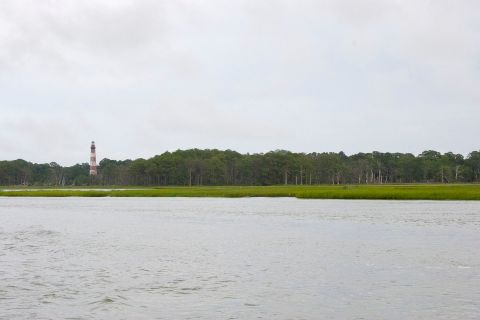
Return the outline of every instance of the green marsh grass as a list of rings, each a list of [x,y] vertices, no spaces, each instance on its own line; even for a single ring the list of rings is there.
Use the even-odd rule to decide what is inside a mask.
[[[243,186],[195,187],[178,187],[126,188],[106,190],[95,190],[95,188],[76,189],[66,188],[54,189],[42,188],[33,190],[26,188],[0,188],[0,196],[23,197],[227,197],[231,198],[242,197],[294,197],[304,199],[350,199],[415,200],[480,200],[480,185],[474,184],[450,184],[425,184],[411,185],[406,184],[402,185],[334,185],[298,186]]]

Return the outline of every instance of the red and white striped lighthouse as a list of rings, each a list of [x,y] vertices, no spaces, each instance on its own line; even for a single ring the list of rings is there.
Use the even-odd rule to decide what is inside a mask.
[[[90,175],[93,176],[97,175],[97,171],[96,156],[96,150],[95,143],[93,140],[91,144],[90,164]]]

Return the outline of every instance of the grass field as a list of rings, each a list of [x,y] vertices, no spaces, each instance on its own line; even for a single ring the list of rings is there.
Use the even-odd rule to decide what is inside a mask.
[[[143,188],[114,188],[104,187],[100,189],[92,188],[66,188],[56,189],[42,188],[38,189],[18,188],[0,188],[0,196],[21,197],[293,197],[307,199],[374,199],[423,200],[480,200],[480,185],[475,184],[449,185],[445,184],[441,185],[427,184],[421,185],[345,185],[333,186],[329,185],[309,186],[249,186],[243,187],[237,186],[201,187],[165,187]]]

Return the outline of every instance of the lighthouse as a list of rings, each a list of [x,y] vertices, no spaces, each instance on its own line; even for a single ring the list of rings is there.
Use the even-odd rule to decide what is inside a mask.
[[[90,175],[92,176],[96,176],[97,174],[96,154],[96,150],[95,143],[93,140],[91,143],[90,163]]]

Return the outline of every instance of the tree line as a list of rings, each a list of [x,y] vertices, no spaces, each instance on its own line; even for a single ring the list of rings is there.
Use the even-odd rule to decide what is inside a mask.
[[[348,156],[344,152],[304,153],[295,153],[283,150],[252,154],[242,154],[234,151],[210,149],[205,150],[191,149],[164,153],[148,159],[125,160],[121,161],[108,159],[101,160],[98,167],[99,174],[95,177],[89,176],[89,163],[83,163],[64,167],[54,162],[46,164],[31,163],[24,160],[0,161],[0,185],[59,186],[112,185],[162,186],[171,185],[185,186],[210,185],[268,185],[357,184],[422,183],[471,183],[480,182],[480,151],[473,151],[467,157],[450,152],[442,154],[436,151],[425,151],[418,155],[407,153],[385,153],[379,152],[359,153]]]

